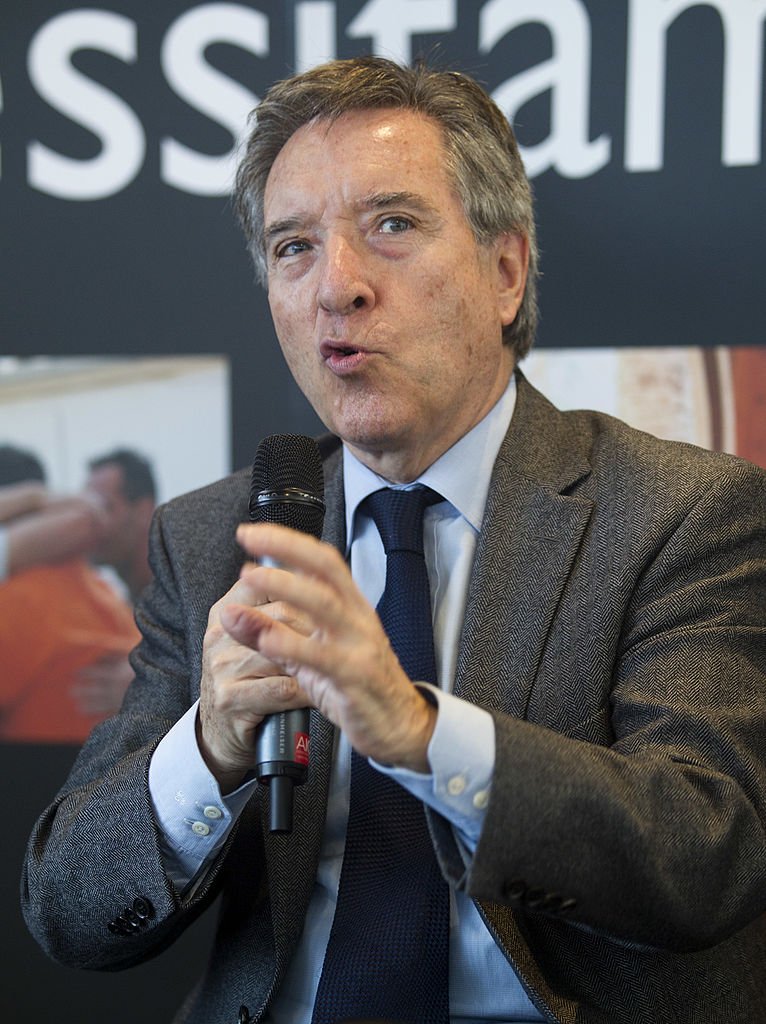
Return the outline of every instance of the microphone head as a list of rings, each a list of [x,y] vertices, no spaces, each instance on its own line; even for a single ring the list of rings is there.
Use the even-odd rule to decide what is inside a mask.
[[[316,442],[308,436],[294,434],[270,435],[261,442],[256,453],[252,473],[249,508],[251,521],[279,523],[321,539],[325,507],[322,458]]]

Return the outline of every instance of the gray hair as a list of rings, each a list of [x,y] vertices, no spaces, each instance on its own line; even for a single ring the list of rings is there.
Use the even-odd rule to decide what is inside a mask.
[[[283,146],[298,129],[314,120],[334,120],[351,111],[374,109],[406,109],[425,115],[441,127],[447,158],[447,168],[477,243],[486,246],[508,231],[525,237],[529,244],[529,271],[525,294],[515,320],[504,328],[504,341],[512,347],[517,361],[527,354],[534,340],[537,322],[537,296],[538,256],[531,189],[510,124],[486,91],[474,80],[458,72],[436,70],[421,64],[409,69],[381,57],[367,56],[330,62],[273,85],[250,117],[254,125],[236,176],[234,202],[260,282],[266,286],[267,276],[264,236],[264,194],[270,169]]]

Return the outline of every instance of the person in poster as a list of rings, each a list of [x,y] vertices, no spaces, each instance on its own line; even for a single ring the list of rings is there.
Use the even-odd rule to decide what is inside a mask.
[[[80,495],[56,496],[46,489],[42,464],[33,454],[9,445],[0,446],[0,596],[0,651],[3,667],[0,682],[0,741],[81,744],[96,723],[117,710],[133,674],[127,656],[139,638],[130,607],[93,569],[87,558],[105,533],[101,506]]]

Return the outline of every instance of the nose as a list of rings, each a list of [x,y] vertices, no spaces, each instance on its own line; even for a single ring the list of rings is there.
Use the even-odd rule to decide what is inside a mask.
[[[352,241],[345,237],[335,237],[326,241],[320,269],[320,280],[318,292],[318,301],[321,308],[330,314],[346,316],[359,310],[371,308],[375,302],[375,292],[370,282],[364,258]]]

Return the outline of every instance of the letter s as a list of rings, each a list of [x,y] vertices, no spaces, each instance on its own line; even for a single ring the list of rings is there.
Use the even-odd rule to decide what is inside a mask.
[[[163,43],[161,58],[165,76],[176,93],[197,109],[228,129],[234,141],[232,148],[223,155],[216,156],[201,154],[172,138],[164,138],[160,145],[161,176],[164,181],[180,190],[199,195],[224,195],[230,190],[240,142],[246,128],[248,114],[257,104],[259,97],[211,66],[204,59],[205,48],[214,43],[227,43],[239,46],[259,56],[268,54],[269,25],[266,16],[242,5],[227,3],[210,3],[192,9],[179,17],[168,31]]]
[[[135,62],[137,53],[136,26],[132,20],[113,12],[90,10],[72,10],[56,16],[39,29],[31,44],[28,58],[30,78],[39,95],[55,109],[92,132],[101,140],[102,149],[98,156],[86,160],[66,157],[34,140],[28,147],[29,182],[34,188],[60,198],[75,200],[100,199],[114,194],[128,185],[141,169],[145,153],[145,137],[141,123],[132,109],[108,89],[83,75],[71,65],[71,55],[79,49],[90,48],[99,49],[126,62]]]

